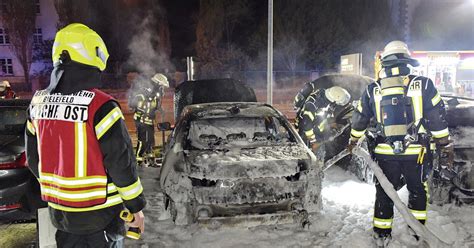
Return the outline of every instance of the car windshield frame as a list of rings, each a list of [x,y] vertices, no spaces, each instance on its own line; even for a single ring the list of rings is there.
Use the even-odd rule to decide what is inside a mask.
[[[275,114],[259,115],[220,115],[213,114],[191,118],[190,118],[184,123],[187,127],[183,136],[183,142],[186,150],[216,150],[239,149],[255,148],[265,146],[279,146],[291,144],[297,144],[298,140],[294,132],[287,122],[281,117]],[[227,134],[225,139],[222,137],[209,137],[209,143],[205,145],[206,140],[199,142],[193,142],[190,138],[201,138],[189,136],[195,136],[192,129],[194,124],[201,122],[212,122],[219,121],[236,124],[236,118],[241,122],[244,120],[259,120],[257,119],[266,120],[266,124],[273,126],[269,132],[257,132],[253,134],[253,137],[247,137],[244,131],[245,136],[243,137],[240,132],[228,132],[222,131]],[[265,130],[270,127],[266,125]],[[285,132],[285,136],[283,136],[283,129]],[[233,127],[225,127],[229,129]],[[212,135],[211,133],[206,135]],[[231,139],[229,143],[229,138]]]

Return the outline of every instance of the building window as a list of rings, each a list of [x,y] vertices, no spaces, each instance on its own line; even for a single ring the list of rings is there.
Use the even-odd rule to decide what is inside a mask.
[[[35,44],[41,43],[43,39],[42,36],[42,29],[40,28],[36,28],[33,36],[33,40]]]
[[[7,33],[7,29],[1,28],[0,29],[0,45],[10,44],[10,42],[9,37]]]
[[[40,0],[35,0],[35,2],[36,14],[40,14],[41,13]]]
[[[12,59],[6,58],[2,58],[0,61],[1,69],[4,75],[13,75],[13,68]]]

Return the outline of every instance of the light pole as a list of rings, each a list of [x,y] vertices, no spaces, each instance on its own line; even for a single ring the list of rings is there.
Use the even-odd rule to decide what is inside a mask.
[[[268,104],[272,104],[273,100],[272,96],[273,86],[273,72],[272,74],[273,68],[273,0],[268,0],[268,31],[267,64],[267,102]]]

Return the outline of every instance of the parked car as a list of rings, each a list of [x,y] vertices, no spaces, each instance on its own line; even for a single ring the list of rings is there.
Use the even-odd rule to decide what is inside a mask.
[[[306,147],[290,123],[280,112],[269,105],[262,103],[233,102],[235,103],[210,103],[189,105],[184,108],[169,139],[160,175],[160,183],[165,196],[165,207],[171,214],[173,221],[179,225],[189,224],[194,222],[209,223],[213,221],[236,224],[240,221],[256,220],[263,222],[284,219],[302,220],[307,213],[317,212],[320,207],[321,197],[321,172],[322,162],[317,160],[313,153]]]
[[[32,219],[35,218],[37,208],[44,205],[40,197],[39,183],[27,167],[25,154],[24,141],[24,131],[26,120],[26,110],[29,104],[29,100],[24,100],[16,99],[14,100],[0,100],[0,222],[4,222],[16,220]]]

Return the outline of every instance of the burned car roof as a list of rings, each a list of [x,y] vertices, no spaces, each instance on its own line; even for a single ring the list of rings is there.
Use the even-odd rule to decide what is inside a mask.
[[[217,103],[209,103],[189,105],[184,108],[182,116],[189,116],[194,119],[195,118],[211,118],[217,116],[221,117],[240,116],[275,116],[280,115],[279,111],[275,109],[269,105],[265,103],[243,102],[221,102]]]

